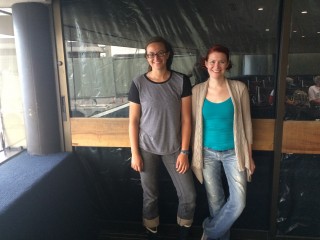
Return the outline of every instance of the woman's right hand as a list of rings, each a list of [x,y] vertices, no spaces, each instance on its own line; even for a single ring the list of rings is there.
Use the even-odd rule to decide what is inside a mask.
[[[141,172],[143,169],[143,162],[142,158],[140,154],[135,154],[137,155],[132,155],[131,160],[131,168],[136,171],[139,172]]]

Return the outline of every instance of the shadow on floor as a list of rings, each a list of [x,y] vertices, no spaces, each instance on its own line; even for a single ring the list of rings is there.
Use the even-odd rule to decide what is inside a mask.
[[[141,223],[133,222],[108,222],[104,221],[100,223],[100,229],[98,240],[142,240],[147,239],[145,230]],[[268,234],[264,231],[249,231],[236,229],[232,229],[231,234],[231,240],[264,240],[268,239]],[[158,229],[159,235],[159,240],[169,240],[178,239],[178,225],[160,225]],[[202,226],[192,226],[191,228],[189,240],[200,240],[202,235]]]
[[[118,240],[133,239],[140,240],[147,239],[145,232],[145,228],[140,223],[126,222],[123,223],[119,222],[105,222],[101,224],[101,229],[98,240],[113,240],[117,239]],[[161,225],[158,229],[159,236],[159,240],[169,240],[178,239],[178,225]],[[196,226],[192,226],[190,233],[190,240],[200,240],[202,233],[202,228]]]

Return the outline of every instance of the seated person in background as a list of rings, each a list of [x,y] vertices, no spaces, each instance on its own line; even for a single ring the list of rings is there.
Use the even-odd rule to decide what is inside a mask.
[[[315,85],[309,87],[308,93],[309,101],[311,106],[320,106],[320,76],[316,76],[315,78],[314,76],[314,81]]]
[[[287,77],[286,80],[286,90],[287,88],[286,96],[287,94],[286,99],[286,103],[289,104],[293,104],[293,102],[290,98],[290,97],[292,94],[292,88],[293,90],[295,86],[294,81],[295,80],[289,77]],[[273,89],[270,94],[268,100],[269,104],[272,105],[274,104],[275,96],[275,90]]]

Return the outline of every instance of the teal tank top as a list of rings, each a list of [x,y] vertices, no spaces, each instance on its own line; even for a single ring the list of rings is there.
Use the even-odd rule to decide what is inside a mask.
[[[202,110],[203,120],[203,146],[215,150],[220,151],[229,150],[234,148],[234,134],[233,130],[234,114],[234,109],[231,97],[225,101],[220,103],[211,102],[205,98]]]

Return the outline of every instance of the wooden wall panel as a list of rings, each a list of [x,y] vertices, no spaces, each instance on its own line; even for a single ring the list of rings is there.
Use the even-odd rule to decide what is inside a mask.
[[[314,154],[320,154],[320,121],[284,121],[283,131],[282,150],[283,153],[291,153]]]
[[[253,150],[269,151],[273,151],[274,147],[273,142],[274,144],[274,136],[275,120],[273,119],[254,119],[252,120],[253,134]]]
[[[130,144],[128,134],[128,118],[71,118],[71,124],[72,146],[105,147],[130,147]],[[283,130],[282,153],[289,153],[320,154],[320,146],[319,142],[320,136],[320,121],[285,121],[284,123]],[[275,120],[273,119],[253,119],[253,150],[268,151],[273,151]]]
[[[128,119],[126,118],[71,118],[71,123],[72,145],[75,146],[84,146],[107,147],[130,147],[128,135]],[[274,124],[274,120],[266,119],[260,119],[258,120],[253,120],[254,138],[254,143],[253,148],[256,150],[273,150],[273,140]]]
[[[71,118],[71,128],[72,142],[72,146],[110,147],[128,147],[130,146],[128,134],[128,118],[113,118],[115,119],[107,118]]]

